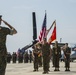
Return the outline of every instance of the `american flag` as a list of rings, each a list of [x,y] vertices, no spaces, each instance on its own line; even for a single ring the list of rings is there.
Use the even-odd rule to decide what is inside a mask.
[[[45,12],[44,22],[43,20],[42,28],[40,32],[39,39],[39,41],[42,41],[43,38],[46,38],[46,14]]]

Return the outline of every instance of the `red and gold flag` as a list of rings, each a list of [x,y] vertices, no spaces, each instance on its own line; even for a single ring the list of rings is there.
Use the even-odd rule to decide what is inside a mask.
[[[55,20],[54,27],[52,34],[49,39],[48,42],[50,45],[55,39],[56,41],[56,22]]]

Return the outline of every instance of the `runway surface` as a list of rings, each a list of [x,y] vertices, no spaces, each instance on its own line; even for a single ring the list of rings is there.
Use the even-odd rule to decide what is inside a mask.
[[[33,72],[33,63],[19,63],[21,64],[17,63],[15,64],[11,63],[9,64],[7,64],[6,73],[6,75],[44,75],[42,74],[43,70],[43,67],[40,67],[38,72]],[[65,67],[63,66],[65,66],[64,62],[60,62],[60,71],[59,72],[55,72],[54,69],[54,67],[52,67],[52,62],[50,62],[50,70],[49,74],[52,75],[76,75],[76,62],[71,62],[70,65],[71,63],[70,70],[72,71],[68,72],[65,72]]]

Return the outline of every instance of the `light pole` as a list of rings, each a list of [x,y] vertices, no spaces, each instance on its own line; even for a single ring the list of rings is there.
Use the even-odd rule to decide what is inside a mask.
[[[62,38],[60,38],[60,44],[62,42]]]

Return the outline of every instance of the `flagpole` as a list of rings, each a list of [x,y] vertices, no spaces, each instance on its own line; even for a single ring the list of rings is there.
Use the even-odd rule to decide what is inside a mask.
[[[47,30],[47,21],[46,19],[46,30]],[[47,18],[46,9],[45,12],[46,18],[47,19]]]

